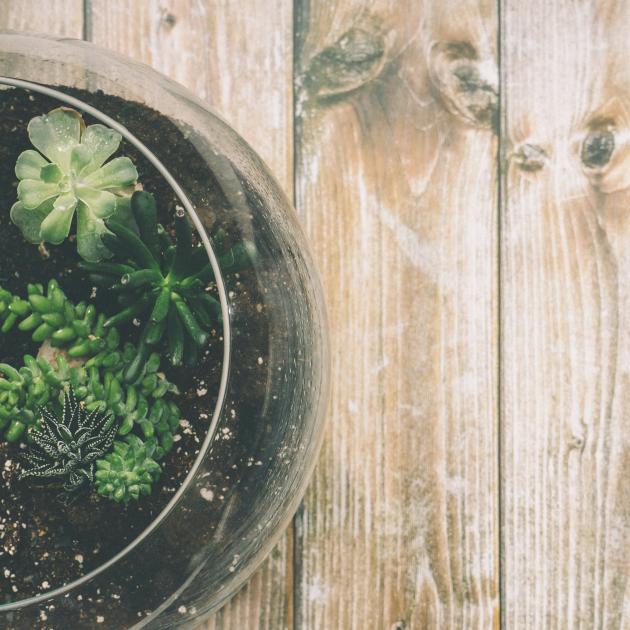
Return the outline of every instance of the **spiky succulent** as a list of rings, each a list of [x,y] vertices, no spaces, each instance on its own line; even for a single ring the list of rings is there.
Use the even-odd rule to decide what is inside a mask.
[[[219,302],[207,292],[208,283],[214,277],[205,247],[193,244],[192,230],[183,209],[178,209],[175,218],[176,243],[158,222],[155,201],[150,193],[137,191],[131,196],[131,210],[140,234],[115,220],[108,221],[107,226],[112,233],[103,235],[103,241],[116,257],[117,261],[101,263],[81,263],[82,268],[88,271],[93,283],[118,293],[121,310],[104,323],[105,329],[135,318],[145,317],[145,323],[140,345],[153,346],[167,336],[171,363],[178,366],[184,359],[189,365],[196,362],[199,349],[208,342],[210,329],[217,322],[220,312]],[[225,273],[234,272],[249,265],[254,254],[254,244],[243,241],[222,254],[218,262]]]
[[[31,431],[31,441],[24,455],[25,468],[20,477],[22,479],[34,478],[44,480],[58,480],[63,482],[63,488],[67,498],[71,498],[75,493],[89,486],[94,481],[94,470],[96,461],[108,451],[114,442],[117,429],[114,419],[111,415],[97,410],[89,412],[77,398],[72,390],[65,391],[62,414],[58,414],[47,408],[41,408],[41,421],[37,429]]]
[[[153,458],[155,443],[149,439],[145,442],[132,435],[127,437],[126,441],[118,441],[114,443],[112,452],[96,463],[97,470],[95,476],[97,493],[118,502],[128,503],[131,499],[137,500],[141,495],[150,495],[152,484],[161,473],[161,467]]]
[[[117,214],[123,216],[128,212],[128,197],[138,177],[137,169],[128,157],[118,157],[107,161],[118,149],[122,138],[119,133],[100,124],[86,126],[81,115],[75,110],[61,106],[47,114],[33,118],[28,125],[29,139],[36,150],[25,150],[18,158],[15,169],[18,180],[18,200],[11,209],[11,219],[20,229],[25,239],[33,243],[45,242],[57,245],[68,237],[76,213],[77,250],[81,257],[92,262],[110,256],[100,237],[107,232],[105,220]]]

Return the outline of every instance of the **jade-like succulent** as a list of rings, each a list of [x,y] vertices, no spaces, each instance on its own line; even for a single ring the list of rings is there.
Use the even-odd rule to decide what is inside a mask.
[[[36,359],[29,355],[25,355],[24,364],[19,370],[5,363],[0,364],[0,422],[0,430],[4,430],[4,436],[7,441],[12,442],[20,439],[28,426],[33,426],[39,416],[39,409],[57,398],[64,386],[71,384],[70,378],[64,379],[64,375],[61,370],[57,370],[44,359]],[[76,384],[76,379],[72,379],[72,385]]]
[[[73,358],[93,356],[104,351],[111,353],[119,344],[119,333],[113,328],[108,331],[104,329],[105,318],[103,314],[97,315],[95,307],[84,302],[74,305],[70,302],[56,280],[52,279],[48,284],[47,291],[39,284],[27,284],[27,298],[23,299],[0,288],[0,332],[7,333],[15,327],[21,331],[30,333],[33,341],[40,343],[48,340],[54,347],[67,348],[69,356]]]
[[[29,139],[36,150],[25,150],[18,158],[15,169],[18,180],[18,200],[11,209],[11,218],[29,242],[59,244],[68,237],[76,213],[77,251],[87,261],[98,261],[110,255],[100,237],[107,232],[105,219],[128,212],[128,198],[138,177],[137,169],[128,157],[119,157],[107,161],[118,149],[122,138],[119,133],[101,124],[85,125],[82,116],[75,110],[61,106],[47,114],[33,118],[28,125]]]
[[[124,441],[118,441],[114,443],[112,452],[96,463],[97,470],[95,474],[96,489],[99,494],[115,501],[127,503],[132,499],[136,500],[142,495],[148,495],[151,491],[152,484],[158,477],[161,471],[161,467],[153,458],[155,443],[148,439],[145,443],[136,436],[130,435]]]
[[[32,478],[63,481],[63,487],[67,499],[71,499],[75,493],[87,487],[93,482],[95,462],[111,448],[116,434],[116,426],[112,416],[98,411],[88,412],[84,405],[78,401],[73,391],[65,391],[63,410],[60,415],[46,408],[41,408],[41,421],[37,429],[31,431],[31,439],[24,456],[25,468],[19,477],[23,479]]]
[[[105,329],[135,318],[146,318],[140,344],[155,345],[167,336],[170,360],[173,365],[179,365],[185,360],[189,365],[196,362],[199,349],[208,342],[210,329],[220,318],[220,305],[207,291],[208,282],[214,277],[205,247],[193,244],[192,230],[183,209],[178,209],[175,218],[176,243],[158,222],[155,201],[150,193],[137,191],[131,196],[131,210],[140,234],[113,219],[106,222],[111,234],[103,234],[103,242],[114,254],[116,261],[97,263],[80,263],[81,267],[88,272],[93,283],[118,293],[121,310],[104,322]],[[219,263],[224,273],[234,272],[249,266],[255,253],[253,243],[243,241],[220,255]]]
[[[25,330],[40,342],[47,341],[67,347],[66,352],[71,357],[82,357],[83,364],[70,365],[64,354],[59,354],[51,365],[44,357],[25,356],[23,366],[18,369],[6,364],[0,364],[0,430],[7,441],[19,441],[27,428],[36,424],[40,406],[62,403],[64,389],[71,386],[79,399],[85,403],[87,409],[110,413],[116,417],[119,435],[126,435],[134,431],[146,439],[156,439],[155,457],[161,457],[172,448],[174,435],[179,425],[180,413],[176,403],[167,399],[168,395],[177,393],[177,389],[160,370],[159,354],[139,352],[139,345],[128,342],[120,344],[118,331],[112,327],[105,335],[103,327],[104,316],[99,315],[88,306],[74,305],[66,297],[54,279],[49,284],[46,296],[40,285],[29,285],[29,299],[23,300],[0,287],[0,331],[6,332],[14,328]],[[36,314],[43,316],[56,314],[65,317],[63,330],[81,328],[81,324],[86,324],[85,316],[89,311],[91,316],[87,330],[81,330],[82,336],[71,339],[72,335],[68,330],[62,335],[56,335],[48,329],[36,335],[42,324],[32,331],[32,317]],[[59,309],[51,311],[53,304],[63,304]],[[133,377],[130,382],[125,379],[130,373]],[[21,325],[31,319],[29,326]],[[138,362],[138,356],[144,357],[143,361]]]

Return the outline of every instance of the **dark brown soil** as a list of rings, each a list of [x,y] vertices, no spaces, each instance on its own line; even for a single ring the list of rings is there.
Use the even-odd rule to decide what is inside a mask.
[[[0,469],[3,475],[0,490],[0,603],[14,602],[73,581],[109,559],[140,534],[166,505],[188,473],[206,434],[216,399],[221,368],[222,340],[218,329],[201,363],[194,371],[166,369],[167,377],[177,383],[181,392],[176,401],[182,411],[183,421],[175,447],[164,459],[164,471],[151,496],[126,506],[92,495],[68,507],[61,505],[54,489],[37,487],[18,480],[21,446],[0,442]],[[76,268],[77,256],[74,244],[69,242],[43,253],[23,240],[9,219],[9,209],[15,200],[16,181],[13,168],[19,153],[30,146],[26,133],[26,124],[32,117],[46,112],[59,105],[50,99],[20,90],[3,90],[0,94],[0,283],[11,291],[24,294],[28,282],[46,282],[52,277],[58,278],[65,291],[75,300],[87,299],[93,290],[85,276]],[[103,109],[126,125],[152,147],[162,147],[168,154],[172,170],[187,173],[187,190],[192,190],[196,205],[207,215],[217,216],[217,224],[229,229],[228,206],[202,160],[190,160],[191,148],[181,131],[167,119],[141,105],[101,94],[90,94],[77,91],[76,95]],[[237,316],[249,318],[248,339],[244,345],[254,353],[251,370],[240,373],[242,390],[251,392],[251,404],[255,406],[263,384],[255,367],[256,357],[262,356],[267,323],[258,295],[261,290],[247,272],[229,280],[232,304]],[[123,143],[119,154],[129,155],[137,165],[143,187],[156,195],[163,223],[169,225],[177,201],[170,188],[134,148]],[[37,349],[25,334],[13,334],[0,338],[0,360],[19,367],[23,353],[36,353]],[[107,301],[97,294],[96,300],[107,313]],[[133,335],[135,331],[129,328],[125,333]]]

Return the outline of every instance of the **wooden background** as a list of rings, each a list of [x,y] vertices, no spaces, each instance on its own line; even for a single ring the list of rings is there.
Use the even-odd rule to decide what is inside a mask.
[[[630,0],[46,0],[0,0],[0,27],[83,38],[142,60],[189,87],[225,115],[264,157],[295,201],[322,273],[331,318],[334,386],[327,438],[313,482],[290,531],[247,587],[202,627],[206,629],[369,630],[487,628],[630,629],[630,105]]]

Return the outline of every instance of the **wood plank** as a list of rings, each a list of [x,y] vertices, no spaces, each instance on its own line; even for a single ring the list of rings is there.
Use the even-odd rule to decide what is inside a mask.
[[[212,105],[246,138],[268,163],[288,193],[292,194],[293,165],[292,150],[292,4],[290,0],[250,0],[246,11],[242,11],[242,5],[225,0],[148,0],[142,3],[131,0],[89,0],[89,14],[91,41],[144,62],[183,84]],[[274,552],[241,593],[203,625],[206,630],[249,627],[273,630],[292,627],[292,533],[288,531]]]
[[[630,5],[624,2],[555,0],[503,0],[502,52],[506,141],[503,150],[510,163],[505,176],[502,215],[502,448],[504,595],[504,624],[506,628],[630,628],[629,588],[630,562],[630,384],[627,371],[630,358],[630,258],[630,219],[627,210],[630,199],[630,161],[628,149],[630,74],[628,69]]]
[[[241,133],[268,164],[288,194],[292,194],[293,167],[292,42],[292,0],[248,0],[246,11],[241,3],[223,0],[90,0],[88,13],[92,41],[150,65],[193,91],[196,95],[209,103]]]
[[[333,358],[333,405],[326,445],[307,498],[297,546],[298,593],[296,611],[297,628],[408,629],[491,628],[498,622],[497,309],[496,115],[497,111],[496,14],[493,0],[435,2],[431,0],[312,0],[298,4],[299,125],[296,139],[297,201],[322,271],[331,322]]]
[[[45,4],[45,10],[42,10],[42,2],[38,0],[21,0],[17,2],[9,0],[3,0],[0,4],[0,28],[7,30],[25,31],[66,37],[81,38],[83,34],[83,0],[47,0]]]

